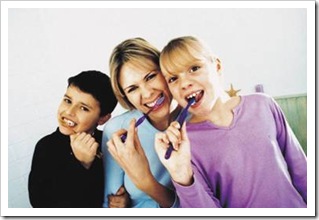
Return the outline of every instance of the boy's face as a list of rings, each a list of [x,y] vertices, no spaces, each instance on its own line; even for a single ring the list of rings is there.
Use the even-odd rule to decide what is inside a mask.
[[[156,70],[158,68],[155,64],[147,66],[142,66],[134,65],[129,62],[128,61],[121,69],[119,82],[126,96],[132,105],[137,109],[145,113],[149,111],[155,104],[158,99],[164,96],[164,101],[158,106],[150,113],[149,117],[154,120],[161,120],[169,115],[172,98],[172,96],[169,91],[168,87],[162,74],[160,71]]]
[[[215,103],[217,98],[219,97],[218,90],[220,87],[219,78],[216,67],[216,63],[211,61],[207,58],[202,58],[204,59],[198,60],[193,59],[185,69],[178,73],[174,73],[174,75],[165,75],[166,80],[168,84],[170,90],[176,100],[181,106],[185,107],[191,97],[195,97],[196,102],[191,106],[189,110],[193,115],[194,117],[199,116],[205,116],[209,115]]]
[[[101,119],[100,116],[100,106],[98,101],[91,95],[87,93],[83,92],[78,88],[72,85],[68,87],[66,92],[58,109],[57,120],[58,118],[59,128],[60,132],[65,135],[70,135],[74,133],[81,132],[92,133],[98,124]]]

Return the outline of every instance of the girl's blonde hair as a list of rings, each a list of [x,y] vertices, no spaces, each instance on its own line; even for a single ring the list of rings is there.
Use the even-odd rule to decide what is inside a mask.
[[[156,67],[156,70],[160,70],[159,65],[159,61],[160,51],[148,42],[142,38],[132,38],[124,41],[115,47],[111,55],[109,62],[110,73],[111,83],[114,93],[117,99],[123,108],[131,110],[135,108],[129,101],[124,93],[124,92],[120,85],[119,80],[120,73],[121,69],[125,64],[129,62],[134,65],[144,67]]]
[[[185,36],[183,37],[176,38],[170,41],[163,49],[160,56],[160,64],[161,70],[164,74],[171,75],[178,72],[182,71],[186,67],[195,60],[202,60],[205,58],[212,59],[212,54],[208,47],[202,42],[196,38],[191,36]]]

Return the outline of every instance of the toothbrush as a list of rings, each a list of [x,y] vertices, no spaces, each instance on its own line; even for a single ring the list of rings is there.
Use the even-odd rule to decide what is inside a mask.
[[[192,97],[188,102],[187,106],[183,109],[178,119],[179,120],[177,120],[180,125],[181,128],[186,118],[189,107],[195,102],[195,97]],[[169,143],[169,147],[166,152],[164,157],[166,158],[164,159],[169,159],[173,150],[174,150],[172,143]]]
[[[164,96],[163,96],[159,98],[156,102],[154,106],[146,113],[138,119],[135,125],[135,127],[138,127],[147,117],[151,111],[152,111],[158,106],[163,103],[164,99]],[[127,137],[127,133],[126,133],[122,135],[121,138],[122,142],[124,143]]]

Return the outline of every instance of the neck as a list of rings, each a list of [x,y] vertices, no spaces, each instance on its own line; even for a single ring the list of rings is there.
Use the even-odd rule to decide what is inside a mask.
[[[149,120],[154,127],[159,130],[162,131],[166,130],[172,121],[176,120],[177,115],[178,115],[181,110],[181,108],[180,106],[176,106],[166,117],[158,118],[155,119],[149,118]]]
[[[240,97],[232,97],[234,98],[222,99],[217,99],[211,111],[206,114],[199,115],[195,116],[195,114],[191,119],[191,123],[197,123],[205,121],[209,121],[216,125],[221,126],[227,127],[228,126],[232,123],[234,117],[233,113],[233,109],[238,105],[240,101]]]

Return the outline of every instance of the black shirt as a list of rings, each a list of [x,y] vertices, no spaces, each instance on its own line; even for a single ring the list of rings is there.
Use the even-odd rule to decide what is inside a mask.
[[[30,202],[33,207],[54,208],[78,208],[82,207],[85,208],[102,207],[104,192],[104,182],[103,165],[102,160],[96,157],[89,169],[84,168],[80,162],[74,157],[70,143],[70,137],[62,134],[58,128],[56,131],[40,140],[36,145],[33,157],[31,171],[29,177],[29,182],[28,186]],[[96,129],[93,136],[101,146],[102,132]],[[98,150],[99,152],[101,147],[100,145]]]

